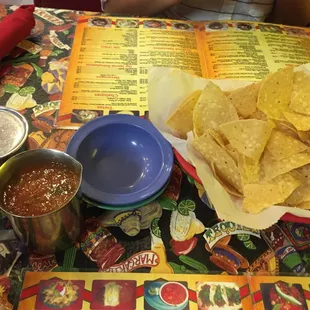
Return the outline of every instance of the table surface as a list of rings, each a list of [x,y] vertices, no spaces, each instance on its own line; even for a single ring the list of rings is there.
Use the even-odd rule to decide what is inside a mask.
[[[249,271],[272,274],[302,272],[310,271],[310,225],[280,222],[268,230],[257,232],[250,232],[234,224],[220,221],[210,206],[202,187],[195,183],[193,179],[184,173],[176,161],[170,184],[164,193],[154,202],[141,209],[121,214],[116,214],[96,208],[84,205],[83,211],[86,218],[98,217],[112,235],[113,245],[117,244],[123,254],[108,263],[112,270],[142,272],[155,272],[235,274]],[[22,102],[14,106],[28,119],[29,126],[28,149],[53,148],[63,151],[74,132],[70,130],[56,130],[53,125],[57,110],[44,111],[50,101],[60,100],[69,59],[70,49],[59,48],[50,41],[50,31],[55,31],[58,38],[65,45],[72,46],[77,15],[84,13],[61,10],[48,10],[47,13],[57,17],[64,21],[64,25],[58,26],[36,15],[36,26],[29,39],[43,48],[35,55],[18,48],[13,51],[10,56],[3,59],[0,71],[0,105],[12,107],[12,102]],[[81,243],[61,253],[54,255],[39,256],[24,250],[11,272],[11,289],[9,297],[10,302],[17,299],[25,270],[38,271],[99,271],[99,264],[87,257],[80,248]],[[16,255],[18,240],[12,240],[11,226],[6,217],[2,214],[0,218],[1,239],[7,250],[3,256],[0,250],[0,270],[3,274],[13,261]],[[156,267],[156,259],[152,269],[147,260],[152,250],[160,256],[162,269]],[[190,231],[181,233],[173,229],[175,222],[180,228],[191,222]],[[9,7],[0,6],[0,17],[13,12]],[[42,114],[35,116],[33,110],[42,104],[44,108]],[[161,253],[154,248],[154,244],[160,245]],[[89,224],[89,231],[94,228]],[[196,231],[191,227],[196,224]],[[280,251],[286,247],[287,251]]]

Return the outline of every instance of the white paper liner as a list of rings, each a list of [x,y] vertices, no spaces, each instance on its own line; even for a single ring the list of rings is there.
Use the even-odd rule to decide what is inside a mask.
[[[169,129],[166,127],[165,122],[170,114],[176,109],[182,100],[196,90],[203,90],[210,80],[195,76],[179,70],[160,67],[162,68],[150,68],[149,73],[148,99],[150,119],[163,135],[181,155],[183,158],[194,165],[210,200],[214,206],[218,216],[221,220],[231,221],[241,225],[255,229],[266,229],[278,221],[287,212],[297,216],[310,218],[310,211],[297,208],[274,206],[264,210],[257,214],[249,214],[242,211],[241,207],[242,203],[242,199],[237,199],[227,193],[217,180],[214,177],[210,168],[203,159],[191,146],[191,141],[193,137],[192,133],[188,133],[188,140],[182,140],[172,135]],[[224,91],[228,91],[242,87],[250,84],[253,82],[230,80],[218,80],[212,79],[212,82],[216,84]],[[304,71],[310,74],[310,64],[299,66],[295,71]]]

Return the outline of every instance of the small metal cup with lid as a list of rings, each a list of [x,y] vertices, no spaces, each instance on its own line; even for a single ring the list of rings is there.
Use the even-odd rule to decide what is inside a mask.
[[[28,124],[26,119],[18,112],[12,109],[5,107],[0,106],[0,166],[8,159],[13,155],[17,153],[24,145],[28,135]]]

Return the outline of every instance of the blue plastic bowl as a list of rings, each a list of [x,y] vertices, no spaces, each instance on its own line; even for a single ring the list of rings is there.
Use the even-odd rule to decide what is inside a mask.
[[[91,199],[104,204],[118,205],[123,204],[132,204],[151,197],[163,187],[171,174],[173,162],[173,153],[171,145],[166,141],[160,133],[150,122],[138,117],[126,115],[111,115],[101,117],[87,123],[78,130],[71,140],[67,149],[67,153],[78,160],[83,166],[83,178],[81,186],[81,190],[83,194]]]
[[[107,210],[118,211],[127,211],[137,209],[141,207],[145,206],[150,203],[157,199],[157,198],[163,194],[169,184],[169,179],[167,183],[166,183],[162,189],[161,189],[156,193],[150,197],[146,199],[133,204],[117,205],[108,205],[100,203],[99,203],[88,198],[89,197],[82,196],[82,200],[83,200],[90,205],[99,208]]]

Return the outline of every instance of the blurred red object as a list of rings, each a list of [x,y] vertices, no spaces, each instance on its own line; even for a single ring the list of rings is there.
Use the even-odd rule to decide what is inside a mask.
[[[32,29],[35,25],[35,20],[33,15],[34,9],[34,5],[30,5],[24,6],[19,7],[16,11],[11,14],[4,17],[0,23],[0,60],[5,56],[12,50],[16,47],[16,45],[30,35]]]

